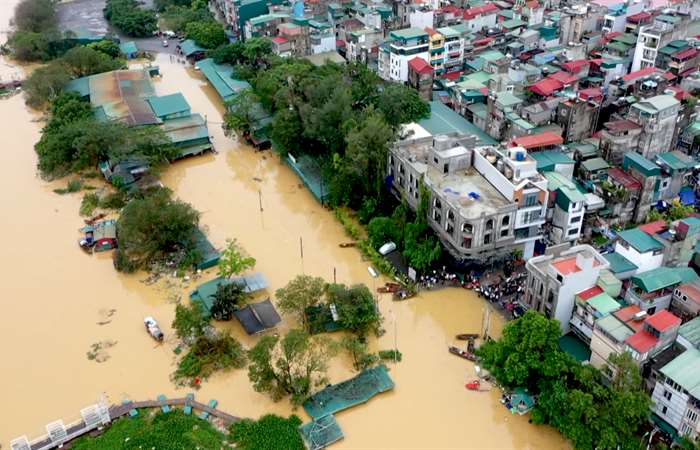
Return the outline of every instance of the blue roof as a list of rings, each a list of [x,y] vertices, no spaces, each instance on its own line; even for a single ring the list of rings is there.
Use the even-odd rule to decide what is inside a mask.
[[[482,145],[496,145],[497,142],[480,129],[450,108],[440,102],[434,101],[430,101],[431,112],[429,117],[417,123],[433,135],[446,134],[454,132],[477,135]]]
[[[197,52],[204,52],[207,50],[197,45],[195,41],[191,39],[188,39],[179,44],[181,52],[187,57]]]
[[[122,54],[127,55],[138,53],[138,48],[135,42],[131,41],[128,42],[120,43],[119,47]]]

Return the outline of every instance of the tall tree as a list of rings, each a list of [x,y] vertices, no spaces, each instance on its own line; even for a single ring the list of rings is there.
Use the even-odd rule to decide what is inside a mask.
[[[293,405],[300,405],[311,395],[314,389],[327,383],[326,373],[328,360],[335,354],[337,350],[333,343],[326,338],[321,336],[312,337],[302,330],[291,330],[282,338],[275,336],[263,336],[249,352],[249,360],[248,375],[256,391],[269,393],[273,399],[278,400],[290,394]]]
[[[254,123],[255,117],[259,103],[259,99],[251,89],[245,89],[238,94],[232,101],[227,104],[228,109],[224,117],[224,121],[226,129],[242,133],[245,135],[251,132]]]
[[[221,255],[219,262],[219,276],[227,278],[240,274],[247,270],[254,268],[256,262],[255,258],[248,255],[245,252],[235,239],[227,240],[227,245]]]
[[[330,284],[327,288],[327,302],[335,305],[337,309],[340,322],[346,328],[353,332],[360,337],[364,337],[371,331],[378,332],[382,321],[382,317],[378,309],[374,298],[368,287],[362,284],[359,284],[348,287],[342,284]]]
[[[306,313],[307,309],[311,306],[319,304],[323,300],[326,283],[321,277],[314,277],[307,275],[298,275],[284,287],[277,290],[276,293],[278,305],[282,311],[288,314],[294,314],[298,319],[304,330],[309,331],[308,323]]]
[[[389,83],[381,92],[377,102],[377,106],[384,115],[388,123],[393,127],[397,127],[402,124],[413,122],[426,117],[430,114],[430,106],[421,98],[416,90],[402,84],[394,83]]]
[[[201,22],[190,22],[185,27],[186,34],[189,39],[193,39],[198,45],[207,49],[214,49],[228,42],[223,26],[219,23],[215,21],[203,21]]]

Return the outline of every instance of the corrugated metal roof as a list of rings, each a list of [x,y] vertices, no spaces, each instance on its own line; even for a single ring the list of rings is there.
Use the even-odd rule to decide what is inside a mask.
[[[175,145],[192,141],[209,137],[208,129],[203,118],[200,114],[193,114],[186,117],[178,118],[165,121],[161,127],[165,133]]]
[[[433,135],[445,134],[457,131],[463,133],[476,135],[483,145],[496,145],[496,141],[470,122],[451,109],[440,102],[430,101],[431,113],[429,117],[417,123]]]
[[[607,293],[604,292],[588,300],[587,304],[591,306],[595,310],[597,317],[602,317],[620,309],[621,305]]]
[[[633,151],[624,153],[623,164],[623,168],[627,170],[631,167],[637,169],[643,174],[647,176],[652,176],[660,174],[660,168],[655,164],[651,161],[645,158],[641,155]]]
[[[582,168],[589,172],[608,169],[610,165],[602,158],[599,157],[586,160],[581,163]]]
[[[687,350],[661,369],[661,373],[678,384],[691,394],[694,398],[700,398],[700,350],[693,348]]]
[[[700,317],[697,317],[684,324],[679,328],[678,333],[681,336],[691,343],[696,348],[700,346]]]
[[[618,233],[618,236],[625,241],[639,252],[644,253],[651,251],[664,249],[662,244],[647,233],[638,228],[631,229],[625,230]]]
[[[613,315],[609,315],[595,321],[595,326],[614,338],[618,343],[624,342],[629,337],[634,334],[633,330],[628,327],[625,323],[621,321]]]
[[[617,274],[631,271],[635,270],[639,267],[618,253],[614,252],[612,253],[604,254],[603,256],[610,264],[610,269],[613,273]]]
[[[156,116],[162,118],[169,115],[186,112],[190,111],[190,106],[183,95],[179,93],[172,94],[158,97],[150,97],[147,99]]]
[[[675,268],[665,267],[661,267],[633,276],[631,282],[648,293],[698,279],[698,276],[692,268],[686,267]]]
[[[206,50],[198,45],[197,45],[195,41],[191,39],[188,39],[179,44],[179,46],[181,51],[186,57],[198,52],[205,52]]]
[[[198,62],[197,65],[201,71],[212,85],[225,103],[230,101],[242,90],[250,88],[250,84],[245,81],[237,80],[232,78],[233,70],[232,66],[225,64],[221,65],[214,63],[213,59],[208,58]]]

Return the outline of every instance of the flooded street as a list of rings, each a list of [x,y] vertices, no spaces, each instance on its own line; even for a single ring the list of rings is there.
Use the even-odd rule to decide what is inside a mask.
[[[152,287],[141,282],[145,275],[122,276],[114,271],[110,255],[86,256],[75,243],[83,220],[78,216],[81,194],[60,196],[51,191],[66,182],[44,183],[36,174],[33,144],[39,139],[40,116],[27,110],[21,95],[0,101],[4,147],[0,154],[3,188],[0,193],[3,216],[0,226],[1,267],[3,290],[0,323],[0,377],[5,401],[0,416],[0,443],[6,447],[11,439],[26,433],[30,438],[43,434],[45,423],[61,418],[66,422],[77,418],[80,408],[95,402],[103,392],[115,403],[125,396],[137,400],[163,395],[185,395],[168,380],[175,361],[173,338],[162,345],[156,345],[143,330],[142,317],[152,314],[170,337],[176,297],[186,298],[195,283],[181,285],[177,280],[166,280]],[[472,364],[447,353],[446,346],[457,332],[478,332],[485,304],[468,291],[452,289],[429,293],[399,304],[386,297],[379,299],[387,331],[375,347],[389,349],[396,340],[405,360],[389,367],[397,389],[336,416],[347,437],[333,449],[440,448],[557,449],[570,447],[553,429],[528,425],[527,417],[513,416],[499,402],[499,392],[468,392],[463,384],[474,375]],[[299,273],[318,275],[332,282],[335,269],[338,282],[374,284],[357,250],[339,248],[338,244],[347,240],[339,223],[313,199],[291,170],[270,153],[257,153],[222,135],[220,103],[213,90],[195,72],[161,57],[156,61],[165,77],[155,83],[159,94],[182,92],[196,112],[206,115],[218,153],[176,163],[163,175],[163,182],[202,213],[201,222],[213,243],[221,247],[227,238],[236,238],[258,262],[256,270],[264,272],[271,284],[269,295]],[[202,402],[216,397],[223,410],[239,416],[255,417],[267,412],[286,414],[293,412],[288,402],[275,403],[252,390],[245,369],[218,375],[207,381],[197,395]],[[331,378],[335,383],[352,375],[348,360],[339,357],[332,365]],[[104,342],[117,343],[105,350],[106,361],[99,363],[86,357],[92,345]],[[2,0],[0,18],[6,30],[14,0]],[[256,341],[244,335],[236,321],[226,325],[249,347]],[[18,70],[2,62],[2,77]],[[498,333],[503,323],[493,314],[493,330]],[[308,421],[302,409],[294,411]],[[300,250],[300,237],[303,242],[303,261]]]

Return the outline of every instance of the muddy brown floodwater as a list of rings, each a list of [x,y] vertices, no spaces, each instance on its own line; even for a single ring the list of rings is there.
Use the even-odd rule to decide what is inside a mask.
[[[36,175],[33,145],[39,138],[40,115],[27,109],[20,95],[0,101],[0,132],[4,139],[0,156],[0,206],[3,212],[0,222],[0,237],[2,286],[0,324],[0,383],[3,395],[0,417],[0,444],[7,446],[12,438],[25,434],[31,437],[43,434],[44,425],[56,419],[73,420],[83,406],[94,403],[103,392],[115,403],[127,396],[133,399],[153,398],[159,394],[184,395],[168,380],[175,363],[173,338],[158,346],[143,331],[142,317],[155,316],[169,336],[175,301],[185,297],[194,284],[168,279],[150,287],[143,283],[144,275],[123,276],[114,271],[109,255],[87,256],[75,244],[82,221],[78,214],[80,194],[60,196],[51,191],[66,181],[47,183]],[[383,296],[379,301],[387,331],[374,347],[391,348],[396,340],[405,360],[389,367],[397,389],[337,415],[347,437],[333,449],[446,448],[557,449],[570,447],[553,429],[529,425],[526,417],[512,416],[499,402],[499,392],[469,392],[463,383],[474,375],[472,364],[446,353],[446,345],[456,333],[479,331],[485,304],[471,293],[457,288],[428,293],[398,304]],[[347,239],[332,214],[319,205],[290,170],[270,153],[256,153],[221,133],[221,105],[212,89],[196,73],[162,56],[157,61],[165,76],[155,84],[159,94],[183,92],[195,111],[206,115],[218,153],[176,163],[162,176],[165,184],[203,213],[201,220],[214,244],[223,245],[226,239],[235,237],[258,260],[257,269],[265,273],[271,284],[270,294],[300,272],[332,279],[335,268],[338,282],[374,284],[357,250],[337,247]],[[197,395],[201,399],[217,398],[224,410],[251,418],[266,413],[292,414],[289,402],[272,402],[267,396],[254,392],[244,370],[220,374],[207,381]],[[333,361],[330,374],[334,383],[353,375],[348,361],[341,357]],[[0,28],[6,29],[15,0],[0,2]],[[237,323],[225,324],[249,347],[256,339],[244,336]],[[22,70],[3,59],[0,74],[5,77]],[[503,323],[494,315],[493,332],[499,333]],[[300,237],[304,246],[304,260],[300,256]],[[302,409],[294,411],[308,421]]]

